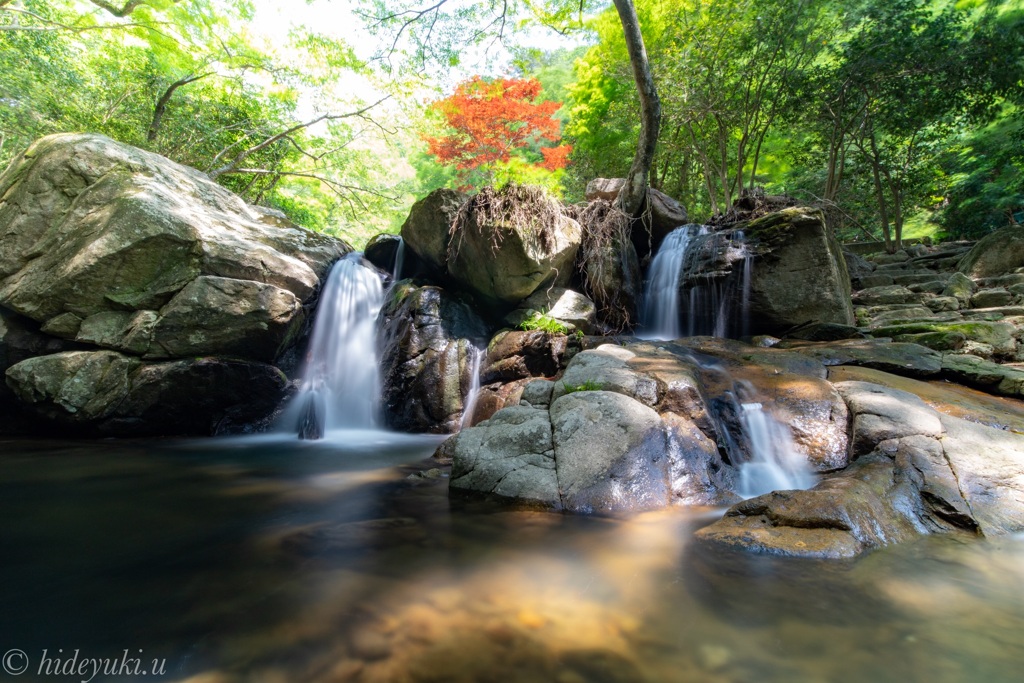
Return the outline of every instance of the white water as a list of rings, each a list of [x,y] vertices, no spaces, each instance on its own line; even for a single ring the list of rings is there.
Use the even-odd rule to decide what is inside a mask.
[[[736,493],[744,498],[749,498],[779,490],[808,489],[815,483],[807,460],[797,450],[788,429],[769,415],[758,401],[739,404],[740,423],[747,439],[751,456],[750,460],[740,465],[740,480]]]
[[[371,429],[376,426],[380,401],[380,388],[375,323],[384,298],[380,280],[376,273],[360,264],[361,254],[353,253],[336,263],[325,282],[317,310],[298,395],[291,401],[281,418],[282,428],[306,439],[320,439],[327,431],[343,429]]]
[[[460,425],[460,430],[472,426],[473,413],[474,413],[481,389],[480,374],[482,361],[485,354],[483,350],[474,346],[470,345],[467,352],[470,356],[471,385],[463,402],[464,407]]]
[[[680,281],[688,250],[694,238],[707,232],[703,226],[686,225],[674,230],[662,242],[650,266],[648,282],[644,292],[643,328],[641,334],[642,338],[658,340],[672,340],[682,336],[679,305]]]
[[[392,280],[396,282],[401,279],[401,276],[404,265],[405,249],[405,243],[403,238],[399,235],[398,240],[398,244],[395,255],[395,258],[392,275]]]

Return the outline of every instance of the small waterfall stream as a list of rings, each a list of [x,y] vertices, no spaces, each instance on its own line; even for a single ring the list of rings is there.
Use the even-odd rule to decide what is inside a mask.
[[[815,483],[807,462],[797,451],[788,429],[768,414],[761,403],[752,401],[739,404],[740,421],[749,445],[751,459],[739,465],[740,480],[736,493],[744,498],[750,498],[773,491],[782,490],[807,489]]]
[[[749,254],[742,232],[710,233],[706,226],[688,225],[676,229],[666,237],[651,263],[645,288],[642,324],[639,336],[646,339],[669,340],[685,336],[711,335],[719,337],[744,336],[749,333],[749,306],[753,257]],[[740,261],[742,266],[732,265]]]
[[[470,357],[470,365],[471,381],[469,389],[463,402],[464,407],[460,425],[460,430],[468,427],[472,425],[473,416],[481,389],[481,384],[480,377],[482,361],[486,352],[482,349],[472,345],[468,347],[468,353]]]
[[[396,282],[400,280],[404,266],[405,254],[405,250],[406,246],[403,238],[399,235],[395,256],[394,264],[392,274],[392,281]]]
[[[322,290],[298,393],[292,400],[281,418],[282,429],[297,433],[300,439],[321,439],[328,431],[342,429],[367,429],[376,427],[380,400],[380,387],[375,326],[377,316],[383,302],[383,289],[378,275],[360,264],[361,254],[353,252],[337,262],[331,271]]]

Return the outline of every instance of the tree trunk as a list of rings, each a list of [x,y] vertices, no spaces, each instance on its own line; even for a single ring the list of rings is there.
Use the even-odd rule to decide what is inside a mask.
[[[641,105],[641,127],[636,154],[625,183],[616,200],[618,207],[629,216],[638,216],[645,210],[650,171],[658,139],[661,117],[661,107],[643,40],[638,17],[632,0],[613,0],[623,27],[626,44]]]

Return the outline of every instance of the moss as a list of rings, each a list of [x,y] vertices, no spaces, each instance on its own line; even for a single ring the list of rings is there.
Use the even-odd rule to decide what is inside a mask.
[[[560,321],[548,315],[541,313],[534,313],[534,315],[520,323],[519,328],[525,331],[541,330],[542,331],[555,334],[569,334],[569,327]]]
[[[604,385],[593,380],[588,380],[578,385],[570,385],[563,382],[562,385],[566,394],[569,394],[584,391],[601,391]]]

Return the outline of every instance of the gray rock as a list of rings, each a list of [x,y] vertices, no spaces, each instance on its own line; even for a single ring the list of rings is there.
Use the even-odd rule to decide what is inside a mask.
[[[380,313],[381,366],[385,420],[393,428],[416,432],[449,433],[456,431],[461,423],[467,395],[472,384],[473,347],[481,344],[487,333],[486,326],[469,307],[439,287],[417,287],[407,282],[397,284]]]
[[[666,435],[661,420],[655,411],[624,395],[605,391],[585,391],[556,398],[551,405],[551,423],[553,427],[558,481],[564,507],[569,511],[589,513],[608,513],[634,511],[664,507],[671,501]]]
[[[465,221],[459,228],[449,247],[448,272],[451,277],[485,300],[515,304],[528,297],[544,285],[568,283],[583,234],[578,223],[563,212],[557,200],[517,186],[508,186],[496,192],[486,189],[471,199],[464,209]]]
[[[971,277],[990,277],[1011,273],[1017,268],[1024,266],[1024,232],[1018,227],[1011,227],[992,232],[976,243],[972,249],[962,257],[957,266],[957,270]]]
[[[896,343],[882,339],[869,340],[854,340],[786,346],[796,352],[816,359],[827,366],[844,365],[852,365],[878,369],[895,374],[914,377],[932,377],[938,375],[942,368],[942,354],[918,344]]]
[[[444,443],[438,451],[444,457],[451,457],[453,464],[450,486],[454,490],[482,492],[557,509],[562,508],[555,468],[555,453],[552,441],[552,429],[547,410],[512,405],[501,410],[488,420],[461,432]]]
[[[943,296],[955,297],[960,303],[962,307],[968,307],[971,297],[977,289],[977,285],[968,277],[961,273],[955,273],[950,279],[942,293]]]
[[[792,207],[740,225],[748,237],[760,241],[750,283],[751,330],[776,335],[797,325],[813,321],[854,325],[849,277],[839,244],[827,228],[822,212]]]
[[[544,408],[548,407],[551,401],[552,393],[555,386],[555,382],[541,379],[532,380],[524,386],[520,401],[529,407]]]
[[[853,296],[853,302],[857,304],[868,305],[915,303],[919,301],[919,297],[905,287],[900,285],[890,285],[865,289],[858,292]]]
[[[202,276],[195,279],[179,292],[160,311],[160,319],[152,326],[152,341],[147,354],[148,358],[170,358],[209,355],[229,355],[272,361],[296,335],[304,318],[301,303],[291,292],[275,286],[252,281],[208,276]],[[124,329],[141,337],[146,335],[138,326],[127,325]]]
[[[573,290],[559,287],[539,290],[525,300],[506,318],[506,322],[516,327],[536,314],[543,314],[569,326],[571,331],[578,330],[585,334],[591,334],[594,330],[597,314],[595,303],[582,294]]]
[[[846,402],[852,415],[852,428],[851,451],[854,458],[872,452],[881,441],[919,435],[936,438],[944,432],[937,413],[914,394],[866,382],[848,381],[836,383],[835,388]]]
[[[892,275],[881,273],[872,273],[869,274],[851,278],[852,284],[859,289],[867,289],[885,286],[890,286],[894,284],[894,279]]]
[[[944,312],[957,311],[961,305],[961,301],[953,296],[938,296],[933,298],[924,300],[924,304],[933,312]]]
[[[401,235],[408,247],[437,273],[445,273],[447,266],[451,226],[460,207],[467,200],[467,195],[449,189],[441,188],[434,191],[415,203],[401,229]]]
[[[636,357],[635,353],[625,348],[611,344],[604,344],[596,349],[584,351],[573,357],[560,381],[555,384],[552,394],[552,402],[581,387],[594,386],[600,391],[615,392],[636,400],[650,408],[658,403],[657,381],[629,367],[628,362]]]
[[[970,305],[974,308],[986,308],[1006,306],[1010,305],[1013,301],[1014,297],[1009,291],[1001,287],[996,288],[982,289],[970,297]]]

